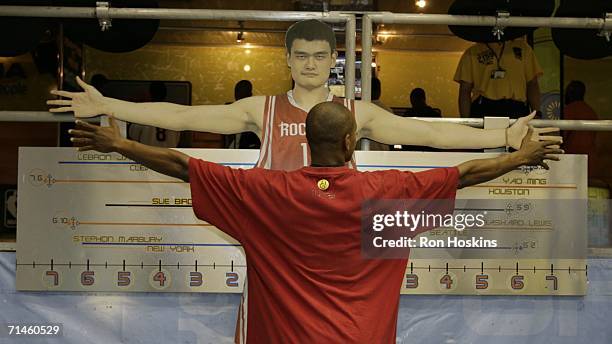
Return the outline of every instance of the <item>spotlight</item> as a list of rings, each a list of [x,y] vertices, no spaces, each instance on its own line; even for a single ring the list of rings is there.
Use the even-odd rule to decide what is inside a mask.
[[[427,4],[426,0],[417,0],[416,2],[415,0],[415,5],[420,8],[424,8]]]

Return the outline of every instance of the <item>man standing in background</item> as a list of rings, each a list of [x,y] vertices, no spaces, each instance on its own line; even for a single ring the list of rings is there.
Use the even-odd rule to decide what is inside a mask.
[[[531,48],[523,38],[508,41],[491,43],[477,43],[466,50],[462,56],[453,79],[460,84],[458,102],[461,117],[481,118],[487,116],[495,116],[517,118],[527,115],[532,111],[540,111],[540,100],[541,96],[538,81],[538,77],[544,74]]]
[[[592,108],[584,100],[586,89],[584,82],[574,80],[570,82],[566,88],[563,111],[563,119],[570,120],[599,120],[598,116]],[[564,147],[565,152],[569,154],[584,154],[589,155],[588,162],[588,169],[590,179],[595,171],[594,167],[597,156],[595,150],[596,133],[592,131],[563,131],[563,137],[565,142]]]

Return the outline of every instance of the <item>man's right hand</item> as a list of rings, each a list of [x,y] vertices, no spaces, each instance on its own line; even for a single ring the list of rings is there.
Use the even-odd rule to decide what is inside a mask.
[[[78,76],[76,79],[77,83],[83,88],[84,92],[72,92],[56,90],[51,91],[52,94],[64,97],[69,99],[55,100],[48,100],[47,105],[58,105],[63,107],[49,108],[49,112],[68,112],[73,111],[76,118],[86,118],[108,113],[103,109],[107,99],[92,86],[84,82]]]
[[[544,160],[548,160],[559,161],[559,157],[555,154],[564,154],[563,150],[558,148],[561,143],[560,141],[554,141],[550,140],[544,141],[533,141],[532,138],[534,131],[532,127],[529,127],[528,131],[522,141],[520,150],[514,153],[519,156],[519,158],[523,165],[532,165],[530,166],[538,165],[544,167],[546,170],[550,168]]]

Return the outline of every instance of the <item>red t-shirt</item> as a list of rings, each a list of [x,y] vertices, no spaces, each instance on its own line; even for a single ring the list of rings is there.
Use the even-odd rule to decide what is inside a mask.
[[[316,168],[306,167],[291,172],[266,170],[258,168],[248,170],[234,169],[192,158],[189,162],[189,173],[194,212],[198,218],[208,222],[235,238],[243,245],[248,268],[248,306],[246,340],[251,343],[395,343],[400,288],[406,268],[407,259],[382,260],[366,260],[361,257],[361,205],[367,199],[454,199],[458,182],[457,168],[434,169],[416,173],[393,170],[361,172],[345,167]],[[326,191],[320,191],[316,183],[324,177],[331,184]]]
[[[573,154],[587,154],[592,152],[595,144],[595,132],[589,131],[568,131],[564,133],[564,143],[563,147],[566,153]],[[597,120],[598,116],[592,108],[588,104],[583,101],[575,101],[564,106],[564,110],[563,119],[570,120]]]

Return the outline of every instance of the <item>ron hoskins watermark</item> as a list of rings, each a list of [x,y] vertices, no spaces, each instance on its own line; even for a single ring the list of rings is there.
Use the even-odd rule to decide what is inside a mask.
[[[372,257],[408,257],[410,248],[495,248],[499,245],[497,239],[487,239],[481,235],[467,236],[467,231],[471,229],[480,229],[487,224],[486,216],[488,211],[484,209],[456,209],[454,200],[372,200],[365,203],[362,209],[362,249],[365,256]],[[442,238],[438,237],[432,238],[427,236],[427,231],[442,228],[458,234]]]

